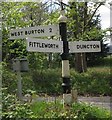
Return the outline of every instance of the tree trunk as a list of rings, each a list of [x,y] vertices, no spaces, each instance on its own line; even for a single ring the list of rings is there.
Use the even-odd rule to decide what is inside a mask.
[[[77,72],[81,73],[82,72],[86,72],[87,70],[86,56],[86,54],[84,53],[76,53],[75,56],[75,68]],[[78,39],[78,35],[79,33],[83,34],[84,33],[86,29],[85,26],[87,21],[87,2],[85,2],[83,7],[84,11],[83,15],[82,16],[82,20],[84,18],[83,22],[84,20],[83,24],[84,22],[84,26],[82,29],[81,27],[79,19],[78,21],[78,16],[75,17],[77,22],[76,27],[76,34]]]
[[[75,56],[75,70],[80,73],[84,71],[82,71],[81,62],[81,53],[76,53]]]
[[[86,58],[85,53],[76,53],[75,56],[75,70],[80,73],[88,71],[87,70]]]

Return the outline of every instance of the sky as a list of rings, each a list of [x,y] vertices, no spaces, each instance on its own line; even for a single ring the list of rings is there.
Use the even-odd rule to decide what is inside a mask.
[[[108,4],[104,5],[99,8],[99,12],[101,16],[101,21],[102,29],[106,29],[106,28],[110,27],[110,9]],[[111,15],[111,17],[112,17],[112,16]]]

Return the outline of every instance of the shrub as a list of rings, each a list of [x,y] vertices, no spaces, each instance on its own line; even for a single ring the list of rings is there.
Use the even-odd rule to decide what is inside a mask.
[[[17,78],[15,72],[14,74],[11,70],[7,69],[3,64],[2,71],[2,83],[3,87],[6,87],[8,92],[11,93],[15,94],[17,89],[17,85],[16,81],[17,83]]]
[[[77,116],[78,120],[81,120],[79,119],[84,120],[88,120],[92,119],[96,120],[99,119],[103,119],[112,118],[110,115],[110,111],[96,107],[96,106],[89,105],[84,103],[76,103],[78,104],[73,104],[72,107],[72,112]]]
[[[61,93],[61,88],[62,90],[61,86],[61,82],[62,82],[61,78],[61,74],[59,73],[61,73],[59,69],[46,69],[42,70],[35,70],[30,74],[32,74],[32,78],[37,92],[42,92],[50,94],[51,92],[51,94],[55,93],[59,94],[57,93]]]
[[[23,118],[29,118],[32,114],[32,112],[30,108],[30,104],[28,103],[24,103],[20,101],[19,102],[16,96],[17,95],[9,94],[7,93],[7,89],[5,88],[1,89],[3,90],[2,99],[2,118],[3,120],[8,119]]]
[[[73,70],[71,70],[71,75],[72,85],[74,89],[77,89],[79,94],[82,95],[88,95],[86,94],[93,95],[111,95],[112,91],[112,88],[110,83],[111,81],[111,77],[112,77],[109,71],[110,69],[106,67],[102,68],[102,67],[100,68],[89,68],[87,72],[86,73],[82,73],[80,74],[76,72]]]
[[[111,96],[112,90],[111,82],[112,82],[111,77],[112,79],[112,75],[110,72],[110,68],[108,67],[94,67],[92,68],[88,68],[88,71],[84,73],[77,73],[75,70],[71,69],[71,78],[72,88],[78,90],[79,95],[96,95],[94,96],[103,95],[107,95]],[[61,73],[61,69],[45,69],[41,70],[34,70],[30,71],[27,73],[22,73],[22,88],[23,94],[27,94],[27,90],[33,90],[39,93],[56,94],[61,94],[62,92],[62,85],[61,87],[62,82]],[[16,94],[17,88],[17,75],[10,70],[5,67],[3,67],[2,79],[3,87],[6,87],[8,92],[8,93],[13,94],[11,93]]]

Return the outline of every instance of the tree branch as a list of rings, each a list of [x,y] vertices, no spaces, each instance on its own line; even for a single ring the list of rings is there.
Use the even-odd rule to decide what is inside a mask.
[[[102,3],[98,3],[100,4],[98,5],[93,13],[90,18],[87,22],[88,23],[84,26],[84,30],[86,28],[91,21],[93,17],[96,13],[96,12],[100,6],[104,4],[105,3],[100,2]],[[98,4],[97,2],[96,4]]]

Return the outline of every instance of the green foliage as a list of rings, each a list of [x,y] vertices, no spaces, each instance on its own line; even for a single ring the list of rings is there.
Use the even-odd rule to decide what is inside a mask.
[[[36,91],[38,92],[51,93],[51,94],[53,93],[57,93],[57,94],[61,92],[61,78],[60,80],[61,75],[61,71],[58,69],[45,69],[43,70],[33,70],[32,74],[31,72],[32,79],[34,83]]]
[[[47,102],[49,103],[43,102],[37,102],[33,104],[32,104],[31,108],[35,116],[37,116],[38,119],[38,117],[41,118],[56,118],[60,115],[58,115],[61,109],[62,110],[63,109],[63,105],[61,104],[58,103],[60,102],[53,103],[55,102]]]
[[[98,67],[94,67],[88,68],[88,71],[84,73],[78,73],[73,69],[70,70],[71,74],[71,78],[72,88],[77,89],[79,95],[91,95],[95,96],[102,95],[111,95],[112,89],[111,84],[111,80],[112,76],[110,72],[111,59],[109,58],[105,58],[104,61],[100,61],[103,63],[104,67],[100,66]],[[37,92],[38,93],[56,94],[61,94],[62,92],[62,88],[61,86],[62,82],[61,73],[61,69],[57,68],[58,69],[32,69],[27,73],[22,73],[22,88],[23,94],[27,93],[27,90],[33,90]],[[9,93],[13,93],[15,94],[17,90],[17,77],[16,73],[13,73],[12,70],[7,69],[7,65],[5,63],[2,68],[2,79],[3,87],[6,87],[8,92]]]
[[[71,118],[78,120],[87,120],[94,119],[98,120],[102,118],[103,119],[112,119],[112,117],[110,117],[110,112],[106,110],[102,109],[100,109],[91,105],[88,105],[80,103],[74,103],[67,111],[64,107],[63,109],[63,103],[62,105],[59,101],[51,102],[46,103],[46,102],[27,103],[20,102],[17,98],[14,91],[17,89],[16,85],[15,74],[13,74],[11,70],[6,69],[6,65],[4,62],[2,67],[3,71],[3,88],[2,97],[2,105],[3,103],[2,110],[2,116],[3,120],[8,119],[13,119],[18,118],[22,119],[45,118],[56,118],[60,119]],[[72,84],[75,89],[77,89],[79,94],[88,95],[86,94],[93,95],[111,95],[112,91],[109,81],[112,77],[110,73],[110,69],[107,67],[101,68],[103,67],[95,68],[89,68],[87,72],[79,74],[73,70],[71,70],[71,74]],[[23,80],[23,90],[26,94],[29,89],[34,90],[35,90],[36,88],[37,92],[43,91],[41,92],[54,93],[61,93],[61,85],[62,81],[60,78],[61,74],[61,70],[57,69],[48,69],[44,70],[37,70],[31,71],[33,74],[26,73],[22,74]],[[34,85],[32,82],[32,77],[34,82],[35,79]],[[106,63],[108,63],[107,61],[106,59]],[[35,84],[35,89],[34,87]]]
[[[98,60],[99,58],[103,58],[107,56],[108,48],[107,50],[107,45],[104,45],[103,40],[105,33],[102,29],[101,31],[100,18],[100,14],[97,14],[97,9],[104,3],[99,3],[95,4],[95,3],[84,2],[80,3],[74,2],[69,2],[70,8],[68,8],[67,15],[68,19],[69,19],[67,23],[68,25],[68,29],[67,29],[69,33],[68,36],[68,40],[71,41],[101,41],[101,52],[95,53],[97,52],[91,53],[86,53],[86,57],[85,55],[81,55],[83,56],[81,59],[80,55],[78,59],[76,56],[77,56],[75,52],[75,67],[73,63],[73,65],[77,71],[82,72],[86,71],[86,61],[88,65],[89,64],[90,64],[94,65],[94,61]],[[73,58],[71,58],[72,60],[74,59],[74,56],[72,56]],[[82,67],[77,67],[80,66]]]
[[[25,14],[20,10],[24,7],[25,3],[19,2],[20,3],[16,2],[2,2],[2,11],[3,19],[2,17],[3,22],[1,23],[3,23],[2,28],[3,28],[2,30],[2,34],[3,38],[2,36],[3,46],[3,60],[7,62],[10,62],[11,59],[20,56],[18,57],[23,56],[25,56],[27,52],[26,53],[25,47],[25,43],[23,41],[19,40],[14,40],[12,41],[8,39],[9,37],[9,32],[12,28],[14,29],[24,27],[30,24],[29,20],[28,22],[27,22],[22,19],[25,15]]]
[[[17,90],[17,84],[18,80],[16,72],[13,72],[13,70],[7,69],[7,65],[4,63],[3,62],[2,69],[2,83],[3,87],[7,88],[7,90],[6,90],[8,94],[16,94]],[[23,94],[25,94],[28,88],[34,90],[36,90],[34,88],[34,84],[32,80],[30,75],[28,74],[30,73],[23,73],[21,74],[22,80],[22,84],[23,90],[22,88]]]
[[[29,53],[28,56],[29,63],[29,67],[32,69],[43,69],[48,67],[47,62],[47,55],[44,53]]]
[[[98,120],[102,118],[103,119],[107,119],[112,118],[112,116],[110,116],[110,111],[103,109],[101,109],[97,107],[90,105],[82,103],[73,103],[69,108],[63,107],[63,105],[60,101],[50,102],[41,102],[43,101],[32,103],[24,103],[17,100],[16,96],[15,96],[11,94],[6,95],[5,90],[4,88],[3,93],[3,101],[2,118],[3,120],[10,119],[32,119],[36,118],[37,119],[50,118],[63,119],[67,118],[70,119],[70,118],[78,120],[89,120],[94,118],[95,120],[98,119]]]
[[[6,63],[2,63],[2,83],[3,87],[6,87],[8,92],[10,93],[14,93],[12,94],[16,93],[17,88],[17,84],[16,86],[17,82],[16,84],[17,80],[16,74],[11,71],[12,70],[7,69],[7,67]]]
[[[112,91],[112,88],[110,82],[111,84],[111,77],[112,77],[110,73],[110,69],[107,67],[101,68],[103,67],[98,67],[100,68],[90,68],[89,67],[88,72],[79,74],[80,73],[78,73],[73,70],[71,72],[71,76],[73,88],[77,89],[79,94],[82,95],[89,95],[87,94],[95,96],[102,95],[111,95]]]
[[[112,65],[112,60],[111,56],[107,55],[109,56],[107,57],[102,58],[94,59],[94,57],[92,62],[90,61],[88,61],[88,66],[91,67],[99,66],[102,67],[102,65],[106,67],[111,67]]]
[[[94,11],[96,10],[97,12],[97,7],[99,6],[100,8],[101,4],[101,3],[96,4],[82,3],[70,2],[69,5],[70,5],[70,9],[68,9],[67,14],[68,20],[69,18],[68,23],[68,30],[72,33],[69,39],[73,41],[74,40],[78,41],[81,40],[90,40],[97,39],[98,41],[99,35],[101,39],[100,40],[102,39],[101,34],[100,17],[101,16]]]
[[[20,39],[18,40],[9,40],[9,31],[12,29],[17,29],[26,27],[35,26],[39,25],[45,22],[48,16],[47,11],[46,5],[42,3],[34,2],[3,2],[1,3],[2,7],[2,11],[3,19],[2,17],[3,22],[2,29],[3,27],[2,31],[3,47],[3,61],[5,61],[9,64],[13,58],[19,57],[28,56],[30,62],[30,63],[37,62],[37,59],[36,62],[34,58],[38,56],[40,57],[43,55],[38,54],[33,57],[29,54],[34,54],[32,53],[28,53],[26,50],[26,41]],[[44,61],[43,56],[41,60],[41,58],[38,60]],[[31,59],[33,60],[30,61],[30,59]],[[35,63],[34,66],[36,65]],[[45,59],[45,56],[44,57]]]
[[[100,109],[97,107],[80,103],[76,103],[72,104],[72,106],[68,109],[64,108],[62,103],[59,102],[61,101],[49,102],[39,102],[29,103],[25,103],[21,101],[18,101],[18,100],[14,94],[8,94],[6,88],[3,88],[2,91],[3,95],[2,93],[2,118],[3,120],[10,119],[24,119],[41,118],[60,118],[58,119],[67,118],[73,118],[77,120],[84,119],[89,120],[91,118],[98,119],[105,118],[109,118],[110,116],[110,112],[104,109]]]
[[[104,110],[106,109],[101,109],[95,106],[90,105],[83,103],[79,103],[75,104],[75,102],[72,107],[72,111],[74,115],[75,114],[76,119],[79,120],[88,120],[93,119],[97,120],[102,119],[106,119],[110,118],[111,120],[110,113],[111,112]]]
[[[32,79],[32,77],[31,77],[29,72],[27,73],[23,73],[22,76],[22,89],[23,95],[28,93],[26,92],[29,90],[35,91],[35,86],[34,88],[35,85],[33,84],[35,84]]]
[[[8,119],[23,118],[30,118],[30,117],[32,114],[32,112],[30,108],[30,104],[26,103],[23,103],[17,100],[16,95],[11,94],[7,94],[6,91],[6,89],[3,89],[3,93],[2,97],[3,95],[2,102],[3,105],[2,110],[2,118],[3,120]]]
[[[50,12],[52,13],[48,13],[49,17],[44,23],[45,24],[57,24],[58,22],[59,14],[58,10],[54,10],[56,11],[51,12],[53,11]]]

